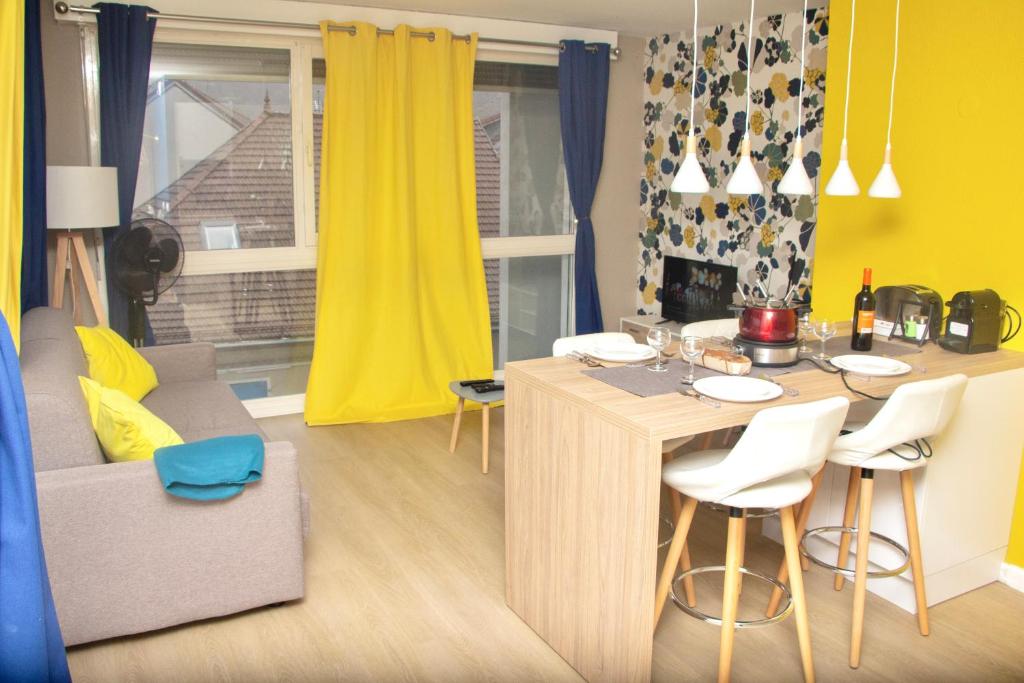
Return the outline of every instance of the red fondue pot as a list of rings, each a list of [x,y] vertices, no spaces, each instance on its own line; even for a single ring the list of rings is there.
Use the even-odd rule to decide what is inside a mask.
[[[748,340],[765,343],[785,343],[794,342],[797,338],[797,309],[788,307],[779,308],[748,306],[742,312],[739,329],[740,335]]]

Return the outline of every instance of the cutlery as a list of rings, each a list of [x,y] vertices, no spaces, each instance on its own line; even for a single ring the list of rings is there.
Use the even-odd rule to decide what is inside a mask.
[[[714,408],[721,408],[721,403],[718,401],[702,394],[691,388],[682,387],[677,391],[682,395],[693,398]]]
[[[788,387],[782,384],[766,373],[762,373],[759,377],[763,380],[768,381],[782,388],[784,395],[795,397],[801,395],[798,389],[792,387]]]
[[[567,356],[584,364],[590,367],[601,367],[601,364],[586,354],[574,351],[567,354]]]

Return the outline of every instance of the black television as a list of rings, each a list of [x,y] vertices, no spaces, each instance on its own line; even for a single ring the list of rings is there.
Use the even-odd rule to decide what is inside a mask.
[[[728,307],[732,302],[738,279],[736,267],[665,255],[663,269],[662,302],[662,317],[677,322],[686,323],[733,317]]]

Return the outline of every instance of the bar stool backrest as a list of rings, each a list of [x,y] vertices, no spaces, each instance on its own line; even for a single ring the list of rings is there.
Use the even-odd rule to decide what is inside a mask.
[[[682,327],[681,336],[715,337],[718,336],[732,338],[739,334],[739,318],[732,318],[718,319],[701,321],[687,324]]]
[[[564,356],[571,352],[576,351],[586,353],[590,352],[596,343],[621,344],[635,343],[635,339],[627,333],[615,332],[606,332],[581,335],[559,338],[554,341],[551,354],[556,357]]]
[[[967,385],[967,377],[961,373],[933,380],[918,381],[899,386],[867,425],[836,440],[835,449],[843,451],[848,455],[852,453],[863,454],[862,461],[902,444],[938,435],[943,431],[956,412]]]
[[[764,409],[756,414],[739,440],[723,461],[713,469],[716,482],[707,482],[720,490],[707,492],[707,500],[719,500],[754,485],[775,479],[798,471],[815,472],[822,467],[845,420],[850,402],[844,397],[832,397],[819,401]]]

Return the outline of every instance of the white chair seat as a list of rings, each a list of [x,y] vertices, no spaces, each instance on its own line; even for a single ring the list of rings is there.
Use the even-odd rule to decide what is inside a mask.
[[[842,429],[851,433],[842,435],[836,439],[834,450],[828,455],[828,461],[839,465],[898,472],[924,467],[928,462],[926,458],[918,456],[917,451],[905,445],[896,445],[891,449],[901,455],[886,451],[872,455],[860,450],[842,448],[844,444],[850,440],[845,438],[864,428],[867,423],[846,423]]]
[[[811,479],[804,471],[797,471],[781,477],[749,487],[717,502],[722,505],[738,508],[748,509],[753,508],[781,508],[793,505],[805,499],[812,487]]]

